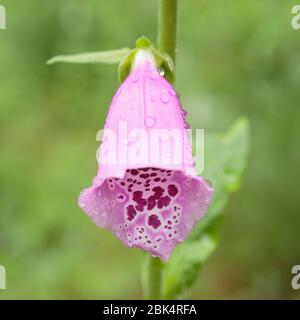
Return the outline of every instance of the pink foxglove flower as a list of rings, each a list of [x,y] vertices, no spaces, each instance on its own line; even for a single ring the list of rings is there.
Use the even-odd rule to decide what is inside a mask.
[[[205,214],[212,196],[213,189],[202,177],[197,176],[192,159],[192,153],[186,130],[188,126],[185,120],[186,113],[181,107],[179,99],[174,89],[164,78],[157,69],[154,59],[150,51],[144,50],[138,50],[130,74],[120,87],[114,97],[111,104],[104,129],[103,141],[99,151],[98,158],[99,165],[98,174],[95,178],[91,187],[82,191],[79,200],[79,205],[94,221],[98,226],[110,229],[124,244],[130,247],[138,247],[164,260],[168,260],[175,246],[186,239],[196,222]]]

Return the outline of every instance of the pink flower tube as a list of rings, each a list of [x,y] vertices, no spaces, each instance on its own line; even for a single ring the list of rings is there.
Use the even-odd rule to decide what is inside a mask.
[[[146,50],[139,50],[135,58],[131,73],[119,88],[112,101],[103,132],[103,140],[98,155],[99,169],[91,187],[82,191],[79,198],[79,205],[93,220],[98,226],[108,228],[127,246],[140,248],[164,260],[168,260],[175,246],[186,239],[197,220],[201,218],[205,213],[211,200],[213,189],[202,177],[197,176],[192,158],[192,152],[186,130],[188,126],[185,120],[186,113],[182,108],[178,97],[174,89],[160,74],[157,69],[151,52]]]

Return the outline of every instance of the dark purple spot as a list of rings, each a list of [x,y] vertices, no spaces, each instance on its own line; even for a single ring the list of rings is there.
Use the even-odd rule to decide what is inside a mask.
[[[144,179],[147,179],[149,176],[149,174],[145,173],[147,174],[141,174],[140,177]]]
[[[161,224],[160,220],[159,220],[158,216],[153,214],[154,215],[150,215],[148,219],[148,225],[154,227],[152,228],[157,229]]]
[[[166,182],[168,180],[164,178],[164,179],[161,180],[162,183]]]
[[[137,201],[142,198],[143,192],[141,191],[135,191],[133,194],[133,199],[135,202],[139,202]]]
[[[144,206],[140,204],[139,204],[135,206],[135,209],[138,211],[142,212],[144,210]]]
[[[147,210],[152,210],[156,205],[156,198],[154,196],[150,196],[147,200]]]
[[[135,176],[138,175],[139,171],[135,169],[132,169],[131,172],[131,174]]]
[[[151,173],[150,176],[153,177],[157,176],[157,173]]]
[[[170,184],[168,187],[168,194],[173,197],[175,197],[178,192],[178,189],[174,184]]]
[[[163,197],[162,197],[158,200],[157,207],[160,209],[164,207],[164,206],[167,207],[171,201],[171,198],[169,196],[165,196]]]
[[[135,209],[134,209],[133,205],[129,205],[127,208],[127,217],[129,221],[132,221],[136,215],[137,214]]]
[[[155,186],[157,187],[152,188],[152,191],[154,191],[154,196],[157,200],[158,199],[163,195],[164,191],[165,190],[161,187],[159,186]]]
[[[159,182],[161,180],[158,176],[157,178],[154,178],[154,182]]]
[[[136,210],[141,211],[145,210],[144,209],[144,206],[146,206],[147,202],[143,197],[142,199],[143,192],[141,191],[137,191],[133,192],[133,200],[138,204],[135,206]]]

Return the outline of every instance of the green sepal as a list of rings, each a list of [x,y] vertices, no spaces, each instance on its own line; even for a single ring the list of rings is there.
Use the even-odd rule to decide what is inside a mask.
[[[149,39],[143,36],[136,40],[136,46],[121,62],[119,66],[119,78],[121,83],[126,79],[130,72],[137,52],[144,49],[149,49],[152,53],[154,57],[157,69],[163,71],[164,76],[170,83],[174,82],[174,64],[171,58],[168,54],[159,52],[161,51],[155,49],[153,45]]]
[[[86,64],[93,63],[112,64],[119,63],[130,53],[131,49],[127,48],[123,48],[119,49],[106,51],[90,52],[77,54],[56,56],[48,60],[46,64],[63,63],[67,63]]]

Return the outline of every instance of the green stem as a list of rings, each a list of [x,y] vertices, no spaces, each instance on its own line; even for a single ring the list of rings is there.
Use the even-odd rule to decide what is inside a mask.
[[[166,53],[173,59],[175,65],[176,52],[177,34],[177,0],[160,0],[159,13],[158,47],[161,52]],[[155,258],[148,256],[147,258],[143,276],[144,289],[145,299],[161,299],[161,285],[163,266],[163,262],[159,258]]]
[[[144,292],[145,299],[154,300],[159,300],[161,297],[161,280],[163,263],[162,262],[159,258],[155,258],[148,255],[146,258],[145,273],[143,274]]]
[[[158,46],[161,51],[166,53],[170,55],[175,64],[176,56],[177,30],[177,0],[160,0],[159,15],[159,23],[158,42]]]

